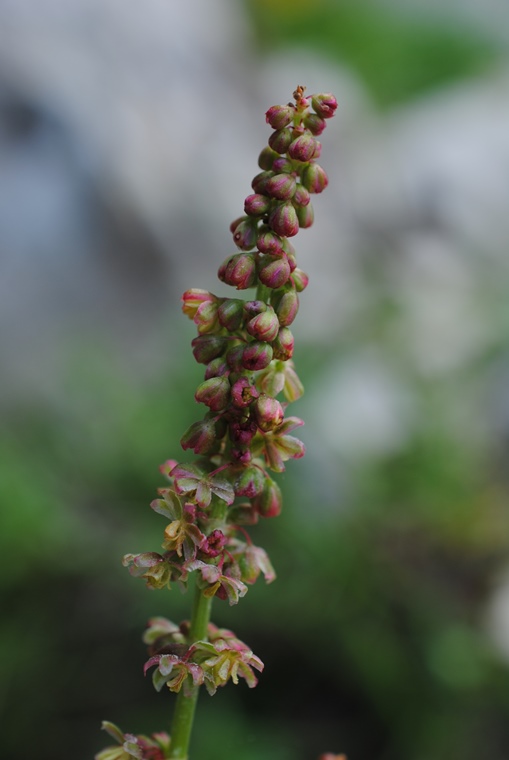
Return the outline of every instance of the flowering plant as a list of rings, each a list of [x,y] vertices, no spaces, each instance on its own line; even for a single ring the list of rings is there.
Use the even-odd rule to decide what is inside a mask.
[[[294,103],[269,108],[265,119],[273,130],[257,161],[261,170],[252,181],[253,192],[244,201],[244,215],[232,223],[231,229],[238,252],[228,256],[218,270],[219,280],[240,290],[257,289],[253,300],[219,297],[203,289],[190,289],[182,295],[183,311],[196,324],[198,334],[191,344],[196,361],[205,366],[204,380],[197,387],[194,398],[208,408],[203,419],[192,424],[180,439],[181,446],[198,456],[193,462],[166,461],[160,468],[168,482],[150,506],[166,520],[161,551],[125,555],[123,562],[133,576],[143,578],[150,589],[170,588],[174,581],[185,589],[193,578],[195,593],[191,619],[177,625],[163,618],[150,619],[144,638],[149,653],[144,672],[151,670],[154,687],[159,691],[165,687],[178,694],[171,729],[171,738],[164,732],[148,736],[127,734],[107,721],[102,726],[118,743],[96,755],[96,760],[141,760],[186,759],[199,689],[203,684],[210,695],[230,680],[236,684],[242,677],[251,688],[257,685],[256,671],[263,671],[263,662],[231,631],[215,627],[209,620],[214,597],[234,605],[261,575],[269,584],[276,576],[266,550],[253,544],[247,529],[261,518],[275,517],[281,512],[281,491],[272,474],[283,472],[286,461],[304,456],[304,445],[292,432],[304,423],[299,418],[286,415],[287,406],[304,392],[292,361],[294,339],[290,329],[299,309],[299,295],[308,284],[308,276],[297,267],[295,250],[289,239],[314,222],[311,195],[322,192],[328,184],[327,174],[317,162],[321,151],[320,136],[338,106],[334,96],[325,93],[305,98],[303,86],[294,91]]]

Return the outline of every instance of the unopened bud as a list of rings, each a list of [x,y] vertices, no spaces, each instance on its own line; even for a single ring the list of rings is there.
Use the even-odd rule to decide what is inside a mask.
[[[235,287],[240,290],[252,287],[256,282],[256,262],[253,254],[245,253],[231,255],[225,260],[219,269],[218,274],[219,279],[227,284]]]
[[[199,305],[194,317],[194,321],[198,328],[199,335],[212,332],[218,327],[218,320],[217,316],[218,310],[218,301],[207,301]]]
[[[206,454],[213,448],[217,441],[216,436],[215,424],[213,420],[201,420],[203,421],[193,423],[184,434],[180,441],[181,445],[184,450],[191,449],[197,454]]]
[[[278,105],[270,107],[266,113],[266,122],[273,128],[277,130],[282,129],[292,122],[295,113],[295,109],[293,105]]]
[[[226,299],[218,308],[217,315],[220,324],[231,332],[236,331],[242,325],[244,314],[244,302],[239,299]]]
[[[291,237],[297,234],[299,229],[299,225],[297,215],[294,207],[289,201],[278,205],[269,215],[269,225],[274,232],[279,235]]]
[[[290,265],[286,256],[282,256],[276,258],[272,257],[262,258],[258,275],[261,282],[268,287],[273,289],[277,289],[281,287],[289,280],[291,272]]]
[[[252,502],[257,511],[260,516],[268,518],[277,516],[280,514],[282,506],[282,495],[279,487],[276,482],[269,477],[266,477],[262,491]]]
[[[292,162],[285,157],[281,156],[274,160],[272,169],[276,173],[292,173],[294,170],[294,166]]]
[[[241,343],[232,346],[227,352],[226,355],[226,360],[229,366],[233,372],[239,372],[243,370],[244,366],[242,362],[243,358],[243,354],[245,347],[245,343]]]
[[[297,293],[294,288],[288,288],[282,295],[275,309],[280,325],[283,327],[289,326],[294,320],[298,312],[299,306],[299,301]]]
[[[235,496],[244,496],[248,498],[253,498],[261,493],[264,487],[265,477],[263,471],[258,467],[254,465],[243,467],[242,469],[236,478],[234,484]]]
[[[314,111],[322,118],[327,119],[333,117],[338,105],[336,98],[330,93],[323,93],[312,96],[311,100]]]
[[[301,184],[297,184],[296,190],[292,199],[292,203],[295,205],[306,206],[310,203],[310,192]]]
[[[303,206],[297,206],[296,209],[297,216],[299,223],[300,228],[308,228],[313,225],[314,219],[314,209],[312,203],[307,204],[309,205]]]
[[[188,290],[183,294],[181,299],[182,303],[182,310],[190,319],[194,319],[197,310],[203,303],[212,302],[218,299],[211,292],[202,289],[194,288]]]
[[[230,369],[224,357],[220,356],[208,363],[206,368],[205,375],[205,381],[213,377],[218,377],[229,374]]]
[[[256,400],[253,405],[253,409],[254,417],[259,428],[263,431],[268,432],[277,428],[282,424],[284,417],[284,412],[281,403],[272,397],[262,393]]]
[[[273,357],[273,351],[271,345],[264,342],[254,341],[245,346],[242,356],[242,364],[244,368],[251,371],[255,371],[263,369],[269,365]]]
[[[262,195],[266,194],[266,184],[269,179],[274,176],[274,171],[263,171],[256,175],[251,182],[251,186],[255,193],[262,194]]]
[[[313,135],[317,136],[321,135],[327,125],[323,118],[313,113],[309,113],[303,120],[304,125]]]
[[[271,170],[272,168],[273,161],[279,157],[279,154],[269,146],[266,146],[261,152],[258,159],[258,163],[259,167],[263,170]]]
[[[218,376],[206,380],[199,385],[195,393],[195,398],[197,402],[205,403],[212,411],[217,412],[225,409],[228,404],[230,397],[230,384],[227,376]]]
[[[282,361],[286,361],[292,358],[294,349],[294,339],[293,335],[288,327],[282,327],[272,344],[273,348],[273,357]]]
[[[264,301],[258,300],[254,300],[252,301],[248,301],[243,303],[244,310],[247,317],[251,318],[266,311],[268,307]]]
[[[280,173],[282,174],[277,174],[267,181],[266,186],[266,190],[267,194],[274,198],[281,200],[290,200],[294,195],[296,188],[296,181],[294,177],[288,174]]]
[[[309,162],[313,157],[316,150],[316,140],[311,134],[303,134],[292,141],[288,148],[288,155],[294,160],[302,162]]]
[[[223,354],[226,348],[228,341],[223,337],[211,335],[204,335],[196,337],[192,340],[193,354],[198,363],[208,364],[210,361]]]
[[[302,173],[301,178],[302,183],[310,193],[320,193],[328,186],[328,178],[324,169],[319,164],[311,163],[305,167]]]
[[[256,193],[246,197],[244,204],[245,213],[251,216],[261,216],[268,212],[271,206],[271,200],[264,195]]]
[[[279,329],[279,322],[277,317],[272,308],[270,308],[256,316],[247,322],[246,327],[248,333],[256,339],[267,342],[274,340],[278,333]]]
[[[249,251],[254,247],[257,237],[257,223],[245,217],[244,220],[239,223],[233,234],[233,239],[238,248],[243,251]]]
[[[263,232],[258,236],[257,245],[258,250],[262,253],[268,254],[276,256],[281,254],[283,251],[282,238],[269,230],[264,232]]]
[[[285,154],[293,140],[293,133],[291,129],[286,128],[278,130],[271,134],[268,141],[270,148],[278,154]]]
[[[309,282],[309,278],[307,274],[302,270],[300,268],[296,268],[292,273],[292,281],[297,292],[302,292],[307,286]]]

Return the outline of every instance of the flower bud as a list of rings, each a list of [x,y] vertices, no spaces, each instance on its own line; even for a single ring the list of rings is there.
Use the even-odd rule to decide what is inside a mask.
[[[292,162],[286,158],[282,156],[274,160],[272,168],[273,168],[273,172],[278,173],[292,173],[294,170],[294,166]]]
[[[262,341],[271,342],[277,336],[279,329],[279,324],[278,319],[272,308],[269,309],[253,317],[246,325],[247,332],[256,339]]]
[[[258,250],[262,253],[268,254],[276,256],[280,255],[283,251],[282,241],[280,237],[270,230],[263,232],[258,236],[257,245]]]
[[[259,428],[263,431],[268,432],[278,427],[282,424],[284,417],[284,412],[281,403],[272,397],[262,393],[256,400],[253,405],[253,411],[255,420]]]
[[[299,301],[297,293],[294,288],[289,288],[284,292],[275,309],[280,325],[283,327],[289,326],[294,320],[297,314],[299,306]]]
[[[301,179],[302,183],[310,193],[320,193],[328,186],[328,178],[324,169],[319,165],[315,163],[311,163],[305,167],[301,175]]]
[[[231,399],[233,404],[238,408],[243,408],[247,407],[259,396],[259,392],[257,390],[250,382],[247,377],[242,376],[231,386]]]
[[[244,422],[232,421],[229,426],[229,434],[231,441],[239,446],[248,446],[257,432],[257,425],[253,420],[249,419]]]
[[[270,210],[272,200],[264,195],[256,193],[246,197],[244,204],[245,213],[251,216],[262,216]]]
[[[313,135],[317,136],[321,135],[327,125],[323,118],[313,113],[309,113],[303,120],[304,125]]]
[[[245,253],[231,255],[225,260],[218,271],[218,277],[224,282],[229,285],[234,286],[239,290],[251,287],[256,283],[256,262],[253,254]]]
[[[233,372],[241,372],[244,368],[242,361],[245,347],[245,343],[240,343],[233,346],[227,351],[226,356],[226,360],[229,366]]]
[[[294,338],[288,327],[282,327],[272,344],[273,348],[273,357],[284,362],[292,358],[294,347]]]
[[[242,365],[246,370],[254,371],[263,369],[269,365],[273,357],[273,351],[271,345],[264,342],[254,341],[245,346],[242,356]]]
[[[333,117],[338,105],[335,97],[330,93],[324,93],[312,96],[311,100],[314,111],[321,117],[325,119]]]
[[[258,300],[254,300],[252,301],[248,301],[243,303],[244,311],[248,318],[251,318],[266,311],[268,307],[264,301]]]
[[[214,421],[206,419],[198,422],[193,423],[184,434],[180,441],[183,450],[192,449],[195,454],[206,454],[213,448],[217,441]]]
[[[224,353],[228,341],[223,337],[211,335],[203,335],[193,339],[191,344],[193,348],[193,353],[195,360],[199,363],[207,364],[214,359]]]
[[[202,289],[194,288],[188,290],[183,294],[181,299],[182,303],[182,310],[190,319],[194,319],[197,309],[204,303],[212,302],[218,299],[211,292]]]
[[[279,487],[276,482],[269,477],[266,477],[262,492],[254,499],[252,503],[260,516],[268,518],[277,516],[280,514],[282,506],[282,495]]]
[[[302,206],[307,206],[310,201],[310,192],[301,184],[297,184],[296,190],[292,199],[292,204]]]
[[[262,265],[258,275],[261,282],[268,287],[274,289],[282,287],[289,279],[291,272],[290,265],[286,256],[276,258],[268,257],[261,260]]]
[[[272,169],[272,165],[274,160],[279,157],[279,154],[274,151],[271,147],[267,146],[261,151],[258,160],[258,164],[261,169],[267,171]]]
[[[267,181],[266,186],[266,190],[267,194],[274,198],[281,200],[290,200],[294,195],[296,188],[296,181],[294,177],[288,174],[280,173],[282,174],[277,174]]]
[[[278,205],[269,215],[269,225],[276,234],[283,236],[293,236],[297,234],[299,229],[299,225],[297,215],[294,207],[289,201]]]
[[[297,206],[296,210],[297,216],[299,223],[300,228],[308,228],[313,225],[314,219],[314,209],[311,202],[307,206]]]
[[[292,277],[291,278],[294,286],[297,292],[302,292],[307,286],[309,282],[309,278],[307,274],[302,270],[300,268],[296,268],[292,273]]]
[[[240,464],[245,465],[249,464],[253,460],[253,455],[249,449],[237,448],[232,448],[230,451],[231,458]]]
[[[264,487],[265,476],[263,472],[259,467],[254,465],[243,467],[242,469],[236,478],[234,484],[235,496],[244,496],[248,498],[253,498],[261,493]]]
[[[217,315],[220,324],[231,332],[236,331],[242,325],[244,314],[244,302],[239,299],[226,299],[218,308]]]
[[[257,224],[248,218],[244,218],[235,229],[233,235],[233,239],[238,248],[243,251],[248,251],[254,247],[257,237]]]
[[[274,176],[274,171],[263,171],[256,175],[251,182],[251,186],[255,193],[262,194],[262,195],[267,194],[265,190],[267,181]]]
[[[285,106],[281,105],[272,106],[266,113],[266,122],[273,128],[277,130],[282,129],[292,122],[295,112],[295,107],[290,104]]]
[[[219,377],[225,375],[229,375],[230,370],[226,361],[224,357],[220,356],[208,363],[206,369],[204,378],[207,380],[213,377]]]
[[[268,141],[270,148],[278,154],[282,154],[286,153],[293,139],[293,134],[291,129],[286,128],[275,131],[271,134]]]
[[[227,376],[218,376],[206,380],[199,385],[195,393],[195,400],[208,406],[212,411],[217,412],[225,409],[228,404],[230,397],[230,384]]]
[[[283,236],[282,241],[283,250],[286,254],[295,256],[295,248],[288,238],[284,237]]]
[[[288,155],[294,160],[302,162],[309,162],[313,157],[316,150],[316,140],[311,134],[303,134],[292,141],[288,148]]]
[[[218,301],[204,301],[197,309],[194,317],[194,321],[198,328],[199,335],[212,332],[218,327],[218,320],[217,316],[218,310]]]

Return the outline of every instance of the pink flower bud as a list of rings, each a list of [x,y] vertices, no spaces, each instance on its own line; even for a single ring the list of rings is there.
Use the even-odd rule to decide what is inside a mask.
[[[282,495],[279,486],[270,477],[266,477],[262,492],[251,502],[261,516],[266,518],[275,517],[280,514],[282,506]]]
[[[230,384],[227,376],[218,376],[206,380],[199,385],[195,393],[195,400],[208,406],[212,411],[217,412],[225,409],[230,399]]]
[[[294,177],[288,174],[280,173],[282,174],[277,174],[267,181],[266,186],[266,190],[267,194],[274,198],[281,200],[290,200],[294,195],[296,188],[296,181]]]
[[[271,147],[267,146],[261,151],[258,160],[258,164],[261,169],[267,171],[272,169],[272,165],[274,160],[279,157],[279,154],[274,151]]]
[[[273,351],[271,345],[264,342],[254,341],[245,347],[242,356],[242,364],[244,368],[251,371],[255,371],[263,369],[269,365],[273,357]]]
[[[296,289],[290,288],[284,292],[275,309],[279,322],[282,327],[287,327],[293,322],[298,312],[299,306],[299,301]]]
[[[289,201],[278,205],[269,215],[269,225],[276,234],[290,237],[296,235],[299,229],[299,225],[297,215],[294,207]]]
[[[242,361],[245,347],[245,343],[241,343],[232,346],[226,353],[226,358],[228,365],[233,372],[241,372],[244,368]]]
[[[204,303],[212,302],[218,299],[213,294],[208,291],[196,288],[187,290],[181,297],[182,305],[182,310],[190,319],[194,319],[197,309]]]
[[[297,206],[296,210],[297,216],[299,223],[300,228],[308,228],[313,225],[314,219],[314,208],[310,202],[307,206]]]
[[[218,308],[217,316],[220,324],[231,332],[238,330],[242,324],[244,316],[244,302],[239,299],[226,299]]]
[[[257,241],[257,247],[260,252],[276,256],[281,254],[283,252],[282,239],[272,231],[267,231],[260,234]]]
[[[220,356],[222,357],[218,357],[207,364],[205,375],[205,379],[207,380],[213,377],[219,377],[225,375],[229,375],[230,370],[226,361],[224,357]]]
[[[217,440],[216,437],[215,425],[213,420],[205,420],[193,423],[184,434],[180,441],[181,445],[184,450],[191,449],[196,454],[206,454],[213,448]]]
[[[315,163],[311,163],[305,167],[302,173],[301,178],[302,184],[307,188],[310,193],[320,193],[328,186],[328,178],[324,169],[319,165]]]
[[[264,485],[265,477],[263,471],[258,467],[253,465],[251,466],[243,467],[242,469],[236,478],[234,484],[235,496],[244,496],[248,498],[253,498],[262,492]]]
[[[271,206],[271,200],[264,195],[256,193],[246,197],[244,204],[245,213],[251,216],[261,216],[268,212]]]
[[[262,195],[266,194],[265,190],[267,181],[274,176],[274,171],[263,171],[255,176],[252,181],[251,186],[255,193],[262,194]]]
[[[225,260],[218,271],[218,277],[227,284],[235,287],[240,290],[252,287],[256,282],[256,261],[253,254],[245,253],[231,255]]]
[[[282,154],[286,153],[293,139],[293,133],[291,129],[286,128],[275,131],[271,135],[268,141],[270,148],[278,154]]]
[[[313,95],[311,100],[314,111],[321,117],[325,119],[333,117],[338,105],[336,98],[330,93]]]
[[[257,425],[253,420],[249,419],[244,422],[233,421],[230,423],[229,430],[230,440],[239,446],[248,446],[257,432]]]
[[[316,150],[316,140],[311,134],[303,134],[292,141],[288,148],[288,154],[293,159],[302,162],[309,162],[313,157]]]
[[[298,184],[294,195],[292,201],[294,205],[307,206],[310,201],[310,193],[302,184]]]
[[[296,260],[295,256],[291,254],[287,254],[287,258],[289,263],[291,273],[295,270],[296,266]]]
[[[218,309],[218,301],[207,301],[199,305],[194,317],[194,321],[198,328],[199,335],[212,332],[218,327],[218,321],[217,317]]]
[[[303,120],[304,125],[313,135],[317,136],[321,135],[327,125],[323,118],[313,113],[309,113]]]
[[[276,173],[293,173],[294,169],[294,165],[291,161],[284,157],[279,157],[273,161],[273,171]]]
[[[261,282],[268,287],[274,289],[282,287],[289,279],[291,272],[290,265],[286,256],[276,258],[270,257],[264,257],[261,261],[261,265],[258,276]]]
[[[254,417],[258,426],[262,431],[267,432],[275,429],[280,426],[284,418],[284,412],[280,402],[273,398],[265,394],[261,394],[256,400],[253,405],[253,409]]]
[[[294,347],[294,338],[288,327],[282,327],[272,344],[273,348],[273,357],[282,361],[286,361],[292,358]]]
[[[295,114],[295,107],[290,104],[285,106],[281,105],[272,106],[266,113],[266,122],[273,128],[279,130],[291,123]]]
[[[233,234],[233,240],[238,248],[243,251],[247,251],[253,248],[256,243],[257,235],[257,224],[248,218],[244,218],[244,220],[239,223]]]
[[[282,244],[284,252],[289,255],[295,255],[295,248],[291,242],[288,238],[284,237],[282,239]]]
[[[307,286],[309,282],[309,278],[307,274],[303,270],[296,268],[292,273],[291,279],[295,288],[297,292],[302,292]]]
[[[203,335],[193,339],[191,344],[193,348],[193,355],[198,363],[208,364],[211,361],[224,353],[228,342],[224,337],[209,335]]]
[[[251,318],[268,310],[268,305],[264,301],[258,300],[254,300],[252,301],[248,301],[244,303],[244,311],[248,318]]]
[[[271,342],[277,336],[279,329],[279,324],[278,319],[272,308],[269,309],[257,315],[247,322],[246,327],[248,333],[256,339],[262,341]]]
[[[229,228],[231,233],[233,234],[238,226],[241,222],[246,220],[246,216],[244,216],[236,218],[234,221],[232,221]]]
[[[248,449],[236,448],[232,448],[230,452],[232,459],[237,463],[245,465],[249,464],[253,458],[251,451]]]
[[[238,408],[244,408],[249,406],[259,395],[259,393],[255,387],[251,384],[247,377],[242,376],[231,386],[231,395],[232,403]]]

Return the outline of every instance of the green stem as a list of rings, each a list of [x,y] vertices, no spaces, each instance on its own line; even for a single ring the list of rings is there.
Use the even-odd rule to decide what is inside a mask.
[[[271,289],[260,282],[258,282],[256,294],[256,299],[264,302],[269,303],[270,296],[271,292]]]
[[[185,696],[182,690],[178,693],[171,729],[171,741],[170,758],[177,760],[188,760],[188,750],[199,691],[199,686],[194,686],[189,696]],[[189,638],[191,643],[207,639],[208,625],[210,618],[212,599],[204,596],[201,590],[196,586]]]

